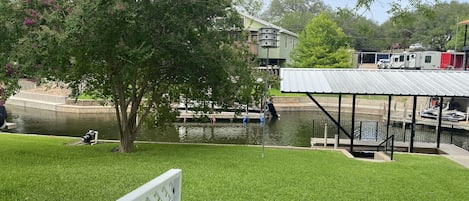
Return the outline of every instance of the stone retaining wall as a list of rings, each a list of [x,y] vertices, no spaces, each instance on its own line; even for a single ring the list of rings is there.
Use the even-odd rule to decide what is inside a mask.
[[[40,102],[44,102],[56,104],[65,104],[66,102],[67,96],[54,95],[37,93],[29,92],[25,91],[21,91],[12,97],[9,98],[12,99],[17,99],[30,100]]]

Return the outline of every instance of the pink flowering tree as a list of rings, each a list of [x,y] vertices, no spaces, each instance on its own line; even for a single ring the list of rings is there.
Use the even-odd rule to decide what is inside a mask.
[[[21,28],[17,23],[21,23],[15,15],[15,10],[10,1],[0,1],[0,36],[1,40],[0,45],[0,106],[4,104],[5,100],[10,96],[14,94],[19,88],[18,83],[18,74],[14,72],[18,71],[17,70],[17,66],[10,57],[11,52],[12,53],[14,44],[17,40],[21,34]]]
[[[65,16],[65,12],[58,16],[59,6],[54,0],[43,0],[39,1],[27,0],[21,1],[0,1],[0,37],[2,40],[0,44],[0,105],[3,105],[6,99],[19,91],[18,79],[23,78],[34,78],[40,71],[37,69],[42,65],[41,58],[45,52],[46,41],[37,38],[45,38],[48,34],[42,33],[52,24],[62,23]],[[35,53],[41,52],[40,55]]]
[[[252,95],[253,87],[244,83],[253,83],[254,78],[248,66],[251,57],[243,46],[233,42],[237,37],[231,37],[241,32],[230,28],[234,25],[240,26],[239,16],[230,9],[230,1],[222,0],[200,1],[177,0],[173,1],[133,0],[76,0],[72,1],[38,0],[24,0],[12,6],[11,12],[15,14],[16,21],[12,22],[22,33],[12,38],[12,50],[3,62],[16,61],[15,65],[10,64],[11,72],[15,73],[15,68],[28,70],[21,71],[21,75],[64,81],[73,89],[73,95],[88,93],[107,100],[111,100],[115,108],[120,134],[120,145],[118,150],[122,152],[130,152],[143,121],[150,122],[146,125],[160,125],[174,120],[177,111],[170,107],[172,103],[178,102],[181,97],[203,103],[215,103],[221,106],[250,99],[245,97]],[[215,17],[222,17],[226,20],[221,24],[215,24]]]

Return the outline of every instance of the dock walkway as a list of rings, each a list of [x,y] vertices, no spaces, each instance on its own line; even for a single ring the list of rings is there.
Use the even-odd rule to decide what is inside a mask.
[[[439,155],[449,159],[469,169],[469,151],[468,151],[457,146],[452,144],[440,144],[439,150],[445,153]],[[326,144],[324,139],[325,138],[311,138],[311,147],[324,147],[324,143],[328,147],[333,147],[335,142],[335,138],[327,138]],[[366,141],[354,140],[354,145],[359,146],[377,146],[383,141]],[[413,147],[417,149],[420,148],[437,148],[436,143],[429,143],[415,142]],[[350,146],[350,140],[348,139],[339,139],[339,147]],[[409,148],[409,142],[395,142],[395,147],[404,148]]]

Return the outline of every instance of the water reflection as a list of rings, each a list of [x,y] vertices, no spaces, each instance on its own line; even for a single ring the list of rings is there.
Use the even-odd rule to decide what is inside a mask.
[[[116,117],[112,114],[85,114],[65,113],[15,106],[7,106],[9,117],[9,122],[17,123],[17,128],[8,132],[81,137],[90,129],[98,130],[101,139],[119,139]],[[234,144],[262,144],[263,126],[258,122],[252,122],[247,124],[218,121],[214,124],[208,123],[177,123],[165,129],[155,129],[143,126],[137,135],[137,140],[146,140],[162,142],[205,143]],[[271,120],[266,125],[264,141],[266,145],[295,146],[310,147],[310,137],[324,137],[324,123],[328,121],[328,136],[333,138],[337,131],[337,127],[330,122],[324,114],[318,111],[310,112],[281,112],[280,120]],[[445,130],[442,135],[442,143],[454,143],[459,146],[467,149],[469,142],[466,133],[455,133],[453,140],[453,131]],[[436,136],[434,128],[424,129],[418,128],[416,134],[416,141],[425,142],[436,142]],[[410,130],[396,126],[390,128],[390,135],[395,134],[398,141],[410,141]],[[374,121],[373,125],[380,118],[368,115],[357,115],[356,121]],[[386,138],[386,128],[384,123],[379,120],[379,141]],[[350,114],[343,114],[341,118],[347,131],[350,130]],[[345,134],[341,134],[341,138],[345,138]],[[374,125],[371,131],[376,130]],[[358,129],[359,125],[354,126]]]
[[[80,137],[90,129],[94,129],[100,131],[100,137],[107,139],[117,139],[118,135],[117,123],[114,115],[104,114],[85,114],[65,113],[15,106],[7,106],[7,110],[9,115],[9,121],[17,124],[17,128],[10,131],[16,133],[24,133],[39,134],[63,136],[75,136]]]
[[[119,139],[116,117],[112,114],[82,114],[55,112],[51,111],[15,106],[8,106],[9,121],[17,123],[18,128],[8,131],[16,133],[25,133],[64,136],[73,136],[80,137],[90,129],[98,130],[100,138],[105,139]],[[171,127],[164,129],[154,129],[143,126],[138,135],[137,140],[147,140],[163,142],[206,143],[239,144],[262,144],[263,126],[257,122],[247,123],[249,124],[222,122],[218,120],[216,124],[204,123],[176,123]],[[320,112],[282,112],[280,120],[270,121],[266,124],[265,135],[265,145],[272,145],[309,146],[310,138],[312,135],[312,123],[314,119],[325,119],[326,117]]]

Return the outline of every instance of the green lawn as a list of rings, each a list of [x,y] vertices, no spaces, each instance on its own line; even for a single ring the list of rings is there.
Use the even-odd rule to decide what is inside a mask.
[[[45,136],[41,137],[33,136],[4,134],[0,134],[0,200],[114,200],[129,192],[171,168],[181,168],[183,173],[182,199],[191,201],[224,200],[280,200],[456,200],[467,200],[469,193],[468,179],[469,170],[443,157],[401,154],[395,156],[396,162],[377,163],[353,160],[336,151],[300,150],[266,148],[264,160],[261,156],[261,148],[244,146],[172,145],[164,144],[138,144],[134,153],[124,154],[109,151],[117,144],[101,144],[93,146],[65,146],[76,139]]]
[[[269,91],[269,95],[279,97],[300,97],[307,96],[306,94],[302,93],[283,93],[279,90],[281,89],[271,88]],[[360,99],[379,100],[388,100],[388,96],[374,95],[357,95],[357,98]],[[315,97],[338,97],[338,95],[336,94],[314,94]],[[396,100],[400,102],[404,102],[408,99],[406,97],[402,97],[394,96],[392,100]],[[342,98],[350,98],[353,96],[351,95],[343,95]]]

